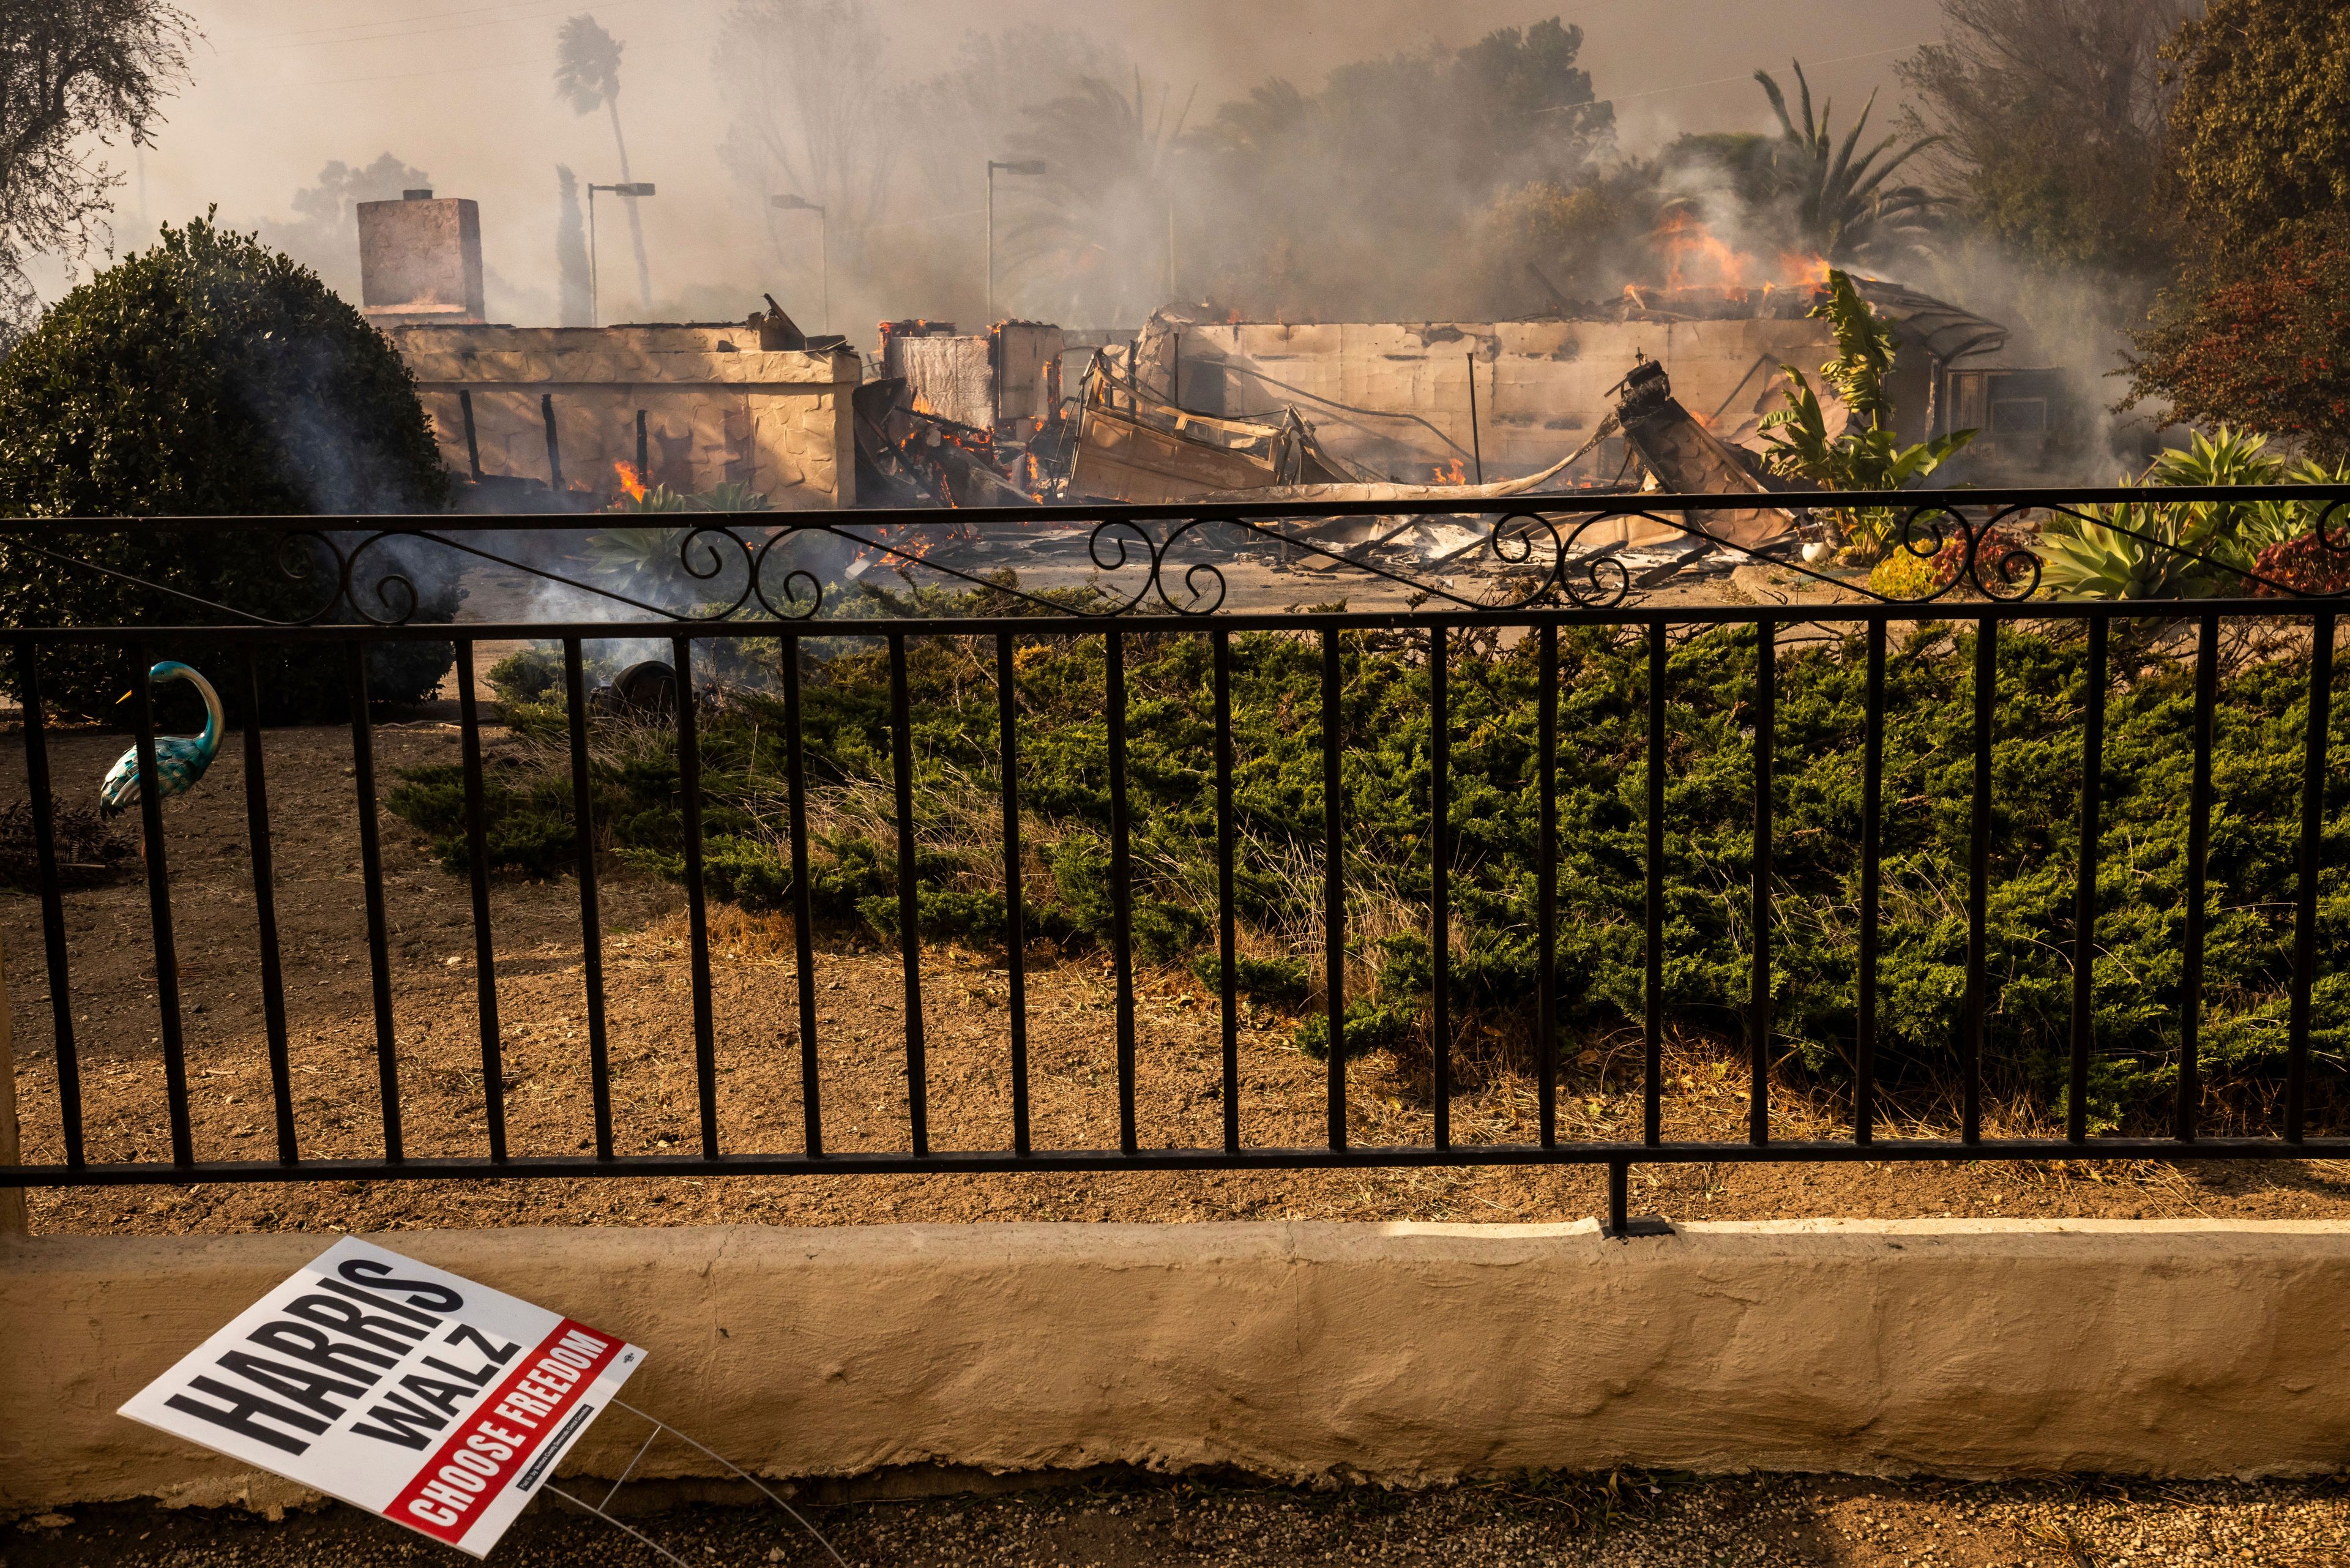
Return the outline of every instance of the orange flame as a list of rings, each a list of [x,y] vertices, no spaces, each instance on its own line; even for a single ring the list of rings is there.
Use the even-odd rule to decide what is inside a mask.
[[[1778,258],[1782,282],[1789,286],[1825,286],[1831,264],[1823,256],[1793,252],[1783,252]]]
[[[1665,213],[1649,238],[1666,269],[1662,290],[1648,290],[1637,284],[1626,286],[1626,298],[1637,307],[1648,306],[1655,295],[1716,296],[1733,302],[1747,303],[1777,291],[1816,288],[1825,284],[1830,264],[1821,255],[1799,251],[1782,251],[1773,265],[1737,249],[1714,234],[1700,217],[1684,208]]]
[[[1461,485],[1467,483],[1466,470],[1458,457],[1450,461],[1449,465],[1437,465],[1432,470],[1432,483],[1441,485]]]
[[[647,498],[648,490],[634,465],[624,461],[614,462],[614,468],[619,488],[630,501],[641,503]]]
[[[1694,286],[1737,289],[1746,287],[1746,275],[1752,259],[1731,247],[1692,214],[1678,211],[1667,214],[1654,235],[1668,266],[1667,288],[1679,289]]]

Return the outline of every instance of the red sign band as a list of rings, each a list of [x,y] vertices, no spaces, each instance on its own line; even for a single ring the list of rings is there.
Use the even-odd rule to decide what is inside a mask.
[[[385,1511],[394,1520],[454,1545],[461,1541],[492,1501],[562,1425],[565,1417],[617,1353],[620,1343],[567,1318],[557,1325],[415,1474]]]

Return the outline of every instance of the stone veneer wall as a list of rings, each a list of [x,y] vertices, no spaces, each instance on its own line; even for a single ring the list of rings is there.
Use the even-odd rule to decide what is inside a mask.
[[[616,489],[615,463],[636,461],[636,413],[647,415],[648,482],[694,493],[731,480],[764,493],[777,509],[822,509],[849,506],[856,502],[850,396],[861,379],[861,363],[852,351],[762,350],[749,328],[677,327],[558,328],[411,327],[389,331],[416,378],[424,406],[435,423],[443,461],[453,472],[466,472],[468,458],[459,393],[471,391],[481,465],[485,473],[545,481],[548,471],[541,397],[552,395],[566,487],[610,495]]]

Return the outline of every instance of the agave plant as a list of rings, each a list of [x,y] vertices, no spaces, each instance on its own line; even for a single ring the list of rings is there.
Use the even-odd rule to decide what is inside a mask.
[[[639,599],[708,581],[723,566],[723,539],[714,535],[701,543],[691,540],[695,525],[690,522],[670,525],[610,527],[588,535],[577,561],[607,587]],[[772,509],[767,496],[737,481],[726,481],[691,496],[659,484],[638,493],[622,493],[611,508],[620,514],[726,514],[764,513]]]
[[[2187,507],[2136,501],[2089,509],[2081,516],[2061,517],[2044,524],[2039,544],[2043,586],[2059,597],[2113,599],[2202,597],[2235,591],[2241,578],[2220,565],[2199,558],[2205,540],[2193,532]]]
[[[2043,583],[2062,597],[2116,599],[2228,596],[2258,588],[2262,562],[2295,555],[2285,547],[2312,535],[2325,508],[2314,501],[2165,503],[2151,496],[2050,520],[2042,530]],[[2331,469],[2307,459],[2293,464],[2268,453],[2268,437],[2223,426],[2210,436],[2196,431],[2186,447],[2161,452],[2137,483],[2147,489],[2350,483],[2350,468]]]
[[[2209,487],[2291,484],[2339,484],[2350,481],[2350,469],[2330,468],[2307,458],[2293,464],[2267,454],[2268,437],[2223,426],[2211,437],[2194,431],[2187,448],[2166,451],[2155,459],[2145,482],[2160,485]],[[2182,508],[2201,519],[2198,531],[2241,566],[2267,548],[2305,535],[2315,527],[2323,507],[2307,501],[2266,501],[2250,504],[2200,504]]]
[[[723,481],[693,497],[689,509],[717,513],[763,513],[771,510],[768,496],[740,481]]]

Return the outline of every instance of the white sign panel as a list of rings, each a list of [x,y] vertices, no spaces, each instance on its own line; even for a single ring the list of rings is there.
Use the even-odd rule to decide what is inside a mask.
[[[120,1407],[121,1414],[385,1516],[477,1557],[484,1556],[589,1424],[644,1359],[643,1350],[555,1313],[355,1239],[344,1238]]]

